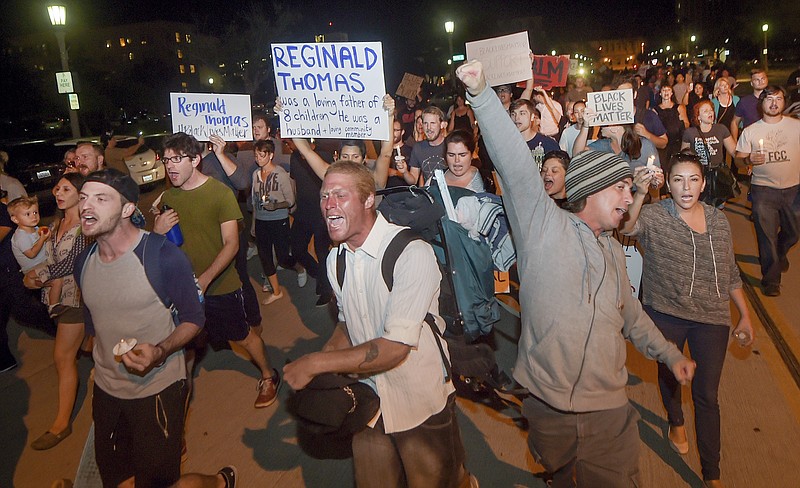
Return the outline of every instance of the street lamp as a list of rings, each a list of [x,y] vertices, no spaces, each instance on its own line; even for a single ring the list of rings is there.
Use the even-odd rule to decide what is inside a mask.
[[[765,22],[762,26],[762,30],[764,34],[764,41],[763,56],[764,70],[767,71],[768,69],[768,48],[767,41],[769,25]]]
[[[448,64],[452,64],[453,52],[453,47],[452,38],[454,30],[454,25],[455,25],[453,21],[446,21],[444,25],[445,30],[448,35],[449,55]]]
[[[54,28],[59,48],[62,68],[62,71],[69,72],[68,57],[65,42],[66,8],[62,5],[49,5],[47,8],[51,23]],[[80,137],[80,129],[77,111],[71,108],[69,114],[72,137],[76,139]]]

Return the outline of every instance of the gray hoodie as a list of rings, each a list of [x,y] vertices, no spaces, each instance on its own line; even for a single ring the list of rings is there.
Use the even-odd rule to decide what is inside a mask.
[[[587,224],[575,215],[559,208],[546,193],[528,147],[493,91],[486,89],[476,97],[468,96],[477,117],[487,149],[502,180],[504,205],[507,211],[517,251],[522,325],[514,378],[534,395],[558,410],[580,412],[611,409],[623,406],[628,401],[625,389],[627,381],[625,338],[629,340],[649,359],[656,359],[670,366],[683,358],[676,346],[666,340],[643,311],[640,302],[633,297],[625,266],[625,257],[621,245],[608,232],[596,237]]]

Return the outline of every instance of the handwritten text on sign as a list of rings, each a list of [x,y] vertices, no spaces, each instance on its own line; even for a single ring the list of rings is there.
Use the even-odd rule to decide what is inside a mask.
[[[589,126],[602,126],[626,124],[634,124],[633,92],[630,88],[622,90],[617,90],[598,92],[592,92],[587,94],[586,112]]]
[[[253,138],[252,131],[250,95],[216,94],[186,93],[170,93],[173,132],[184,132],[195,137],[198,141],[208,141],[210,135],[217,135],[228,141],[251,141]]]
[[[283,111],[280,116],[282,137],[358,139],[388,139],[389,125],[388,115],[383,108],[383,97],[385,90],[381,42],[353,42],[340,43],[272,44],[272,55],[278,94],[283,104]]]
[[[535,55],[533,64],[534,84],[548,90],[554,87],[566,86],[569,72],[569,56],[545,56]]]
[[[516,34],[466,43],[466,49],[467,59],[478,60],[482,63],[486,78],[490,86],[495,86],[527,80],[531,78],[530,50],[527,32],[521,32]]]

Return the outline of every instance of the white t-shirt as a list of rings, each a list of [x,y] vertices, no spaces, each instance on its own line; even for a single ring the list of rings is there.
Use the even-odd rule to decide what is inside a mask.
[[[772,124],[760,120],[745,128],[738,141],[736,151],[749,154],[760,151],[763,143],[763,150],[766,154],[766,164],[753,166],[751,183],[757,185],[778,189],[788,188],[800,184],[800,120],[789,117],[783,116],[780,122]]]
[[[557,135],[558,131],[558,122],[561,118],[563,114],[561,104],[553,100],[549,100],[549,105],[553,112],[553,116],[545,103],[539,103],[535,106],[540,112],[541,115],[540,120],[540,127],[539,132],[550,137]]]
[[[28,250],[39,240],[38,227],[33,233],[29,233],[19,228],[16,229],[12,237],[12,247],[13,253],[23,273],[27,273],[29,270],[46,261],[48,256],[44,246],[34,258],[28,258],[23,252]]]

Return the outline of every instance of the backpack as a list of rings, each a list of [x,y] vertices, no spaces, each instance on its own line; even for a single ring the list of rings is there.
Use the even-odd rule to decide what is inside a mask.
[[[416,240],[423,240],[423,238],[410,229],[403,229],[393,237],[386,249],[381,264],[381,270],[383,279],[387,289],[391,292],[393,288],[393,275],[395,266],[398,259],[407,246],[407,245]],[[451,378],[451,364],[444,352],[441,342],[443,338],[441,333],[438,328],[432,315],[428,312],[424,320],[433,332],[445,369],[445,382],[449,382]],[[345,251],[344,247],[340,247],[336,262],[336,267],[337,281],[341,290],[345,279],[346,265]]]

